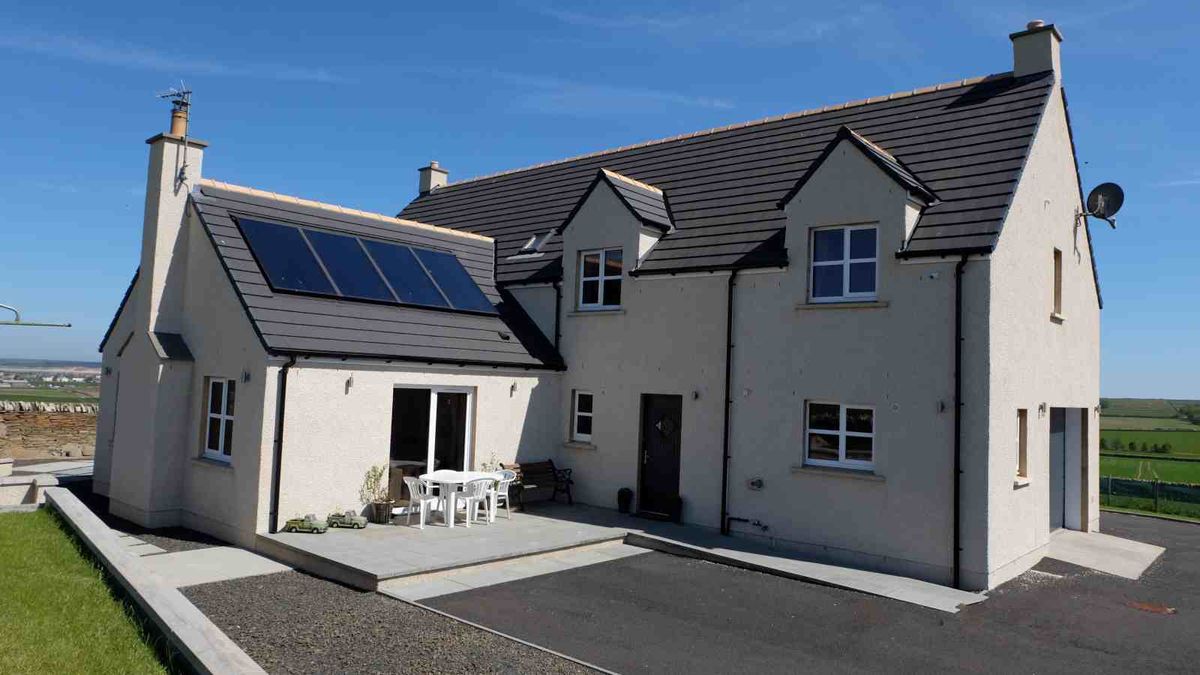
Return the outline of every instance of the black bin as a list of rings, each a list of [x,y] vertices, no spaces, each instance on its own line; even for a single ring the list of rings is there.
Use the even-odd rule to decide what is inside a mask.
[[[626,514],[630,512],[634,492],[629,488],[625,487],[618,490],[617,499],[619,513]]]

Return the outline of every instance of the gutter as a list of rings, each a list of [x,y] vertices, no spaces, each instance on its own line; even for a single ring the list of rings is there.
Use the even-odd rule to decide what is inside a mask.
[[[738,269],[732,269],[728,280],[726,330],[724,403],[723,425],[721,491],[720,507],[721,513],[720,532],[724,535],[730,535],[730,517],[728,511],[728,491],[730,452],[730,436],[731,388],[733,345],[733,326],[734,292]]]
[[[953,486],[953,575],[952,586],[956,589],[960,587],[961,566],[961,536],[960,532],[961,516],[961,484],[962,470],[961,466],[962,436],[961,424],[962,408],[962,347],[963,337],[962,324],[963,302],[963,275],[968,256],[964,253],[955,266],[954,366],[954,391]]]
[[[274,436],[269,519],[269,533],[274,535],[278,530],[278,517],[281,477],[281,465],[283,450],[285,412],[288,375],[291,368],[295,365],[297,357],[293,354],[279,371],[278,382],[277,406],[275,420],[275,432]]]

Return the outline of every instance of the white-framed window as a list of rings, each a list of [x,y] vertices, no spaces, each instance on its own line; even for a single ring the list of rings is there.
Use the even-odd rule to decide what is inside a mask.
[[[231,460],[236,383],[233,379],[210,377],[206,379],[204,446],[203,457],[227,462]]]
[[[593,419],[593,406],[594,398],[592,393],[584,391],[575,390],[573,394],[572,411],[572,422],[571,439],[575,441],[590,442],[592,437]]]
[[[578,307],[582,310],[610,309],[620,307],[621,301],[623,258],[622,249],[614,248],[581,252],[579,263]]]
[[[1063,310],[1063,255],[1060,249],[1055,248],[1053,251],[1053,280],[1052,317],[1061,317]]]
[[[815,401],[807,402],[805,449],[805,463],[812,465],[842,467],[858,469],[869,469],[873,468],[875,427],[874,422],[874,407]]]
[[[809,299],[813,302],[832,302],[875,299],[877,288],[878,234],[876,225],[862,225],[823,228],[811,230],[810,254]]]

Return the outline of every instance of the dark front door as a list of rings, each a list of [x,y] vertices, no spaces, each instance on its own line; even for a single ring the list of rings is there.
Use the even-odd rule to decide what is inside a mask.
[[[678,520],[680,506],[679,491],[682,397],[678,395],[643,394],[641,420],[641,454],[640,487],[638,495],[638,509],[645,515]]]
[[[1066,428],[1065,419],[1066,410],[1062,408],[1050,408],[1049,485],[1049,527],[1051,531],[1064,527],[1065,491]]]

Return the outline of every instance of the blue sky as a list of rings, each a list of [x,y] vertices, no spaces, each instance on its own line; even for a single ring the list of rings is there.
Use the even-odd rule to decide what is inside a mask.
[[[1064,74],[1086,188],[1109,179],[1123,184],[1128,198],[1116,230],[1093,226],[1104,294],[1102,391],[1105,395],[1200,398],[1200,330],[1197,201],[1200,191],[1196,26],[1200,11],[1195,3],[1116,2],[1094,10],[1095,3],[993,3],[990,10],[958,2],[907,3],[902,10],[878,4],[760,2],[710,3],[603,2],[575,4],[533,0],[470,10],[470,3],[410,9],[407,3],[346,3],[344,11],[329,13],[330,4],[199,3],[9,3],[0,13],[0,302],[19,306],[27,319],[71,321],[72,330],[0,328],[0,357],[97,359],[96,346],[137,263],[147,151],[144,139],[166,128],[169,107],[153,95],[183,79],[195,91],[192,134],[212,142],[203,167],[207,177],[392,214],[415,196],[416,168],[434,158],[450,169],[452,180],[648,139],[1011,69],[1009,34],[1033,17],[1055,22],[1064,33]]]

